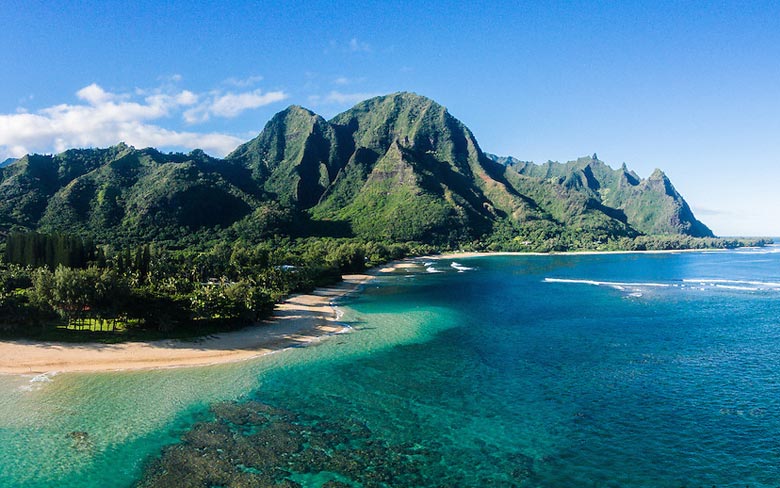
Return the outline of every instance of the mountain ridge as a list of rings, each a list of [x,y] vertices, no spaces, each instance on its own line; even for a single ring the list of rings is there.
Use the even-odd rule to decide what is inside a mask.
[[[595,158],[580,158],[573,162],[536,165],[509,157],[503,158],[483,152],[472,132],[439,103],[414,93],[401,92],[366,100],[328,120],[303,107],[293,105],[271,117],[257,137],[240,145],[223,159],[213,158],[201,151],[164,154],[152,148],[136,149],[122,143],[106,149],[73,149],[52,156],[28,155],[0,170],[0,227],[7,229],[66,230],[94,235],[103,240],[176,240],[205,231],[237,236],[249,231],[256,238],[276,234],[311,236],[326,228],[325,234],[400,242],[415,241],[452,246],[465,242],[513,239],[518,242],[573,239],[592,243],[651,234],[671,234],[711,238],[712,232],[694,216],[687,203],[662,171],[643,180],[624,166],[617,171]]]

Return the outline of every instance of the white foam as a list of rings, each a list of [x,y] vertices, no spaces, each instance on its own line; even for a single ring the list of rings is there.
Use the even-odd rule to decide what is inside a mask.
[[[714,287],[717,288],[734,290],[743,291],[759,291],[759,288],[753,287],[748,287],[731,285],[727,285],[715,284]]]
[[[53,371],[51,372],[43,373],[32,377],[29,381],[29,385],[23,385],[19,387],[19,390],[29,392],[38,390],[48,383],[50,383],[54,380],[52,378],[56,376],[59,372]]]
[[[334,305],[331,305],[334,310],[335,314],[335,319],[336,321],[340,321],[344,315],[344,311],[339,307]]]
[[[426,267],[426,271],[429,273],[442,273],[443,271],[437,269],[432,267]]]
[[[545,278],[543,281],[551,283],[561,283],[584,284],[595,286],[606,286],[622,291],[626,291],[637,292],[642,289],[650,287],[663,288],[667,288],[671,287],[692,289],[702,291],[717,289],[752,292],[759,291],[780,291],[780,282],[747,280],[740,280],[695,278],[683,279],[681,283],[634,282],[619,282],[578,279],[550,278]]]
[[[562,283],[585,284],[596,286],[608,286],[622,290],[626,288],[637,287],[670,287],[673,285],[666,283],[640,282],[635,283],[629,282],[621,282],[599,281],[591,280],[573,279],[551,278],[545,278],[543,281],[553,283]]]
[[[459,272],[474,270],[474,268],[464,266],[459,263],[455,262],[452,262],[450,266],[455,269]]]
[[[712,286],[721,285],[750,285],[756,287],[763,288],[780,289],[780,282],[748,280],[711,279],[709,278],[691,278],[681,280],[686,283],[693,283],[701,285],[708,285]]]
[[[742,254],[760,255],[780,253],[780,246],[775,245],[771,245],[763,248],[743,248],[736,251],[737,253]]]
[[[30,383],[48,383],[53,381],[52,378],[57,375],[56,371],[52,372],[48,372],[33,377],[30,381]]]

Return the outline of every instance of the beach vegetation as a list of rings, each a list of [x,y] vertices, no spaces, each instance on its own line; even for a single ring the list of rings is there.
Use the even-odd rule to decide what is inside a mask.
[[[190,248],[175,250],[146,245],[115,250],[108,246],[102,248],[104,259],[91,262],[87,267],[71,267],[60,264],[53,269],[33,252],[30,260],[39,266],[0,262],[0,336],[109,341],[165,337],[193,337],[217,331],[234,329],[263,320],[271,315],[275,304],[291,294],[338,282],[344,274],[364,271],[368,267],[407,256],[412,248],[416,252],[431,251],[429,247],[327,238],[293,240],[280,238],[252,246],[241,240],[231,244],[220,242],[201,250]],[[29,239],[16,236],[18,242],[47,241],[51,236],[37,234]]]

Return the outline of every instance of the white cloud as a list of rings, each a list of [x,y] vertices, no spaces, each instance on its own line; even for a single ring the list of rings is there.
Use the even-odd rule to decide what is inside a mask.
[[[198,95],[197,95],[190,91],[184,90],[178,94],[176,99],[179,104],[184,105],[191,105],[197,103],[198,99],[199,99]]]
[[[113,100],[116,96],[103,90],[99,85],[94,83],[87,86],[76,92],[77,97],[88,102],[93,105],[96,105]]]
[[[153,147],[201,148],[217,156],[225,155],[243,141],[233,135],[172,130],[161,127],[156,121],[181,115],[187,121],[200,113],[200,120],[206,120],[210,114],[221,117],[234,117],[244,111],[286,99],[287,95],[282,91],[263,93],[259,90],[243,93],[230,93],[213,92],[198,94],[188,90],[161,88],[150,90],[137,90],[133,93],[112,93],[93,83],[79,90],[75,95],[82,103],[56,105],[33,112],[19,111],[9,114],[0,114],[0,160],[10,157],[18,157],[31,152],[59,152],[74,147],[100,147],[112,145],[122,141],[137,147]]]
[[[234,117],[246,110],[256,108],[286,99],[287,95],[282,91],[270,92],[264,94],[259,90],[254,90],[256,91],[236,94],[230,93],[215,98],[211,106],[210,111],[217,116],[228,117]]]
[[[183,114],[183,119],[189,124],[194,124],[201,123],[205,122],[209,120],[209,113],[205,105],[186,110]]]
[[[278,91],[263,93],[260,89],[249,92],[237,93],[230,92],[224,93],[217,91],[210,93],[208,98],[198,105],[184,112],[183,114],[185,121],[191,124],[208,121],[211,116],[227,118],[232,118],[237,116],[247,110],[254,109],[280,101],[284,100],[289,97],[284,91]]]

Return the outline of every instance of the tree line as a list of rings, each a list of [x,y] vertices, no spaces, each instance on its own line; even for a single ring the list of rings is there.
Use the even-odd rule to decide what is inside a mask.
[[[11,233],[7,238],[0,268],[0,333],[18,336],[49,337],[55,330],[121,332],[142,337],[149,333],[166,335],[193,336],[212,331],[239,327],[268,317],[276,304],[291,293],[302,292],[339,281],[344,273],[362,272],[368,267],[408,256],[430,254],[439,251],[431,245],[418,243],[394,243],[346,238],[293,238],[276,236],[257,242],[239,238],[232,242],[218,240],[209,245],[173,249],[154,244],[117,248],[62,233]],[[645,250],[732,247],[769,244],[768,240],[730,240],[673,235],[659,236],[616,237],[594,232],[561,230],[547,225],[529,226],[521,233],[509,227],[498,229],[493,235],[502,237],[475,241],[459,246],[460,250],[475,251]]]
[[[60,265],[76,268],[82,268],[93,262],[97,262],[104,258],[100,253],[100,249],[90,240],[62,233],[45,234],[36,232],[13,232],[6,238],[5,257],[5,262],[23,266],[40,267],[44,266],[53,269]]]
[[[10,334],[43,336],[55,329],[138,332],[151,331],[167,334],[196,335],[205,330],[234,328],[260,320],[271,314],[275,303],[292,293],[305,291],[340,280],[343,273],[360,272],[371,266],[408,255],[432,251],[429,247],[335,239],[303,239],[277,238],[255,245],[239,240],[231,244],[219,242],[203,250],[188,249],[174,250],[145,245],[132,248],[114,249],[109,246],[96,246],[89,241],[62,234],[11,234],[7,240],[4,262],[0,263],[0,329]]]

